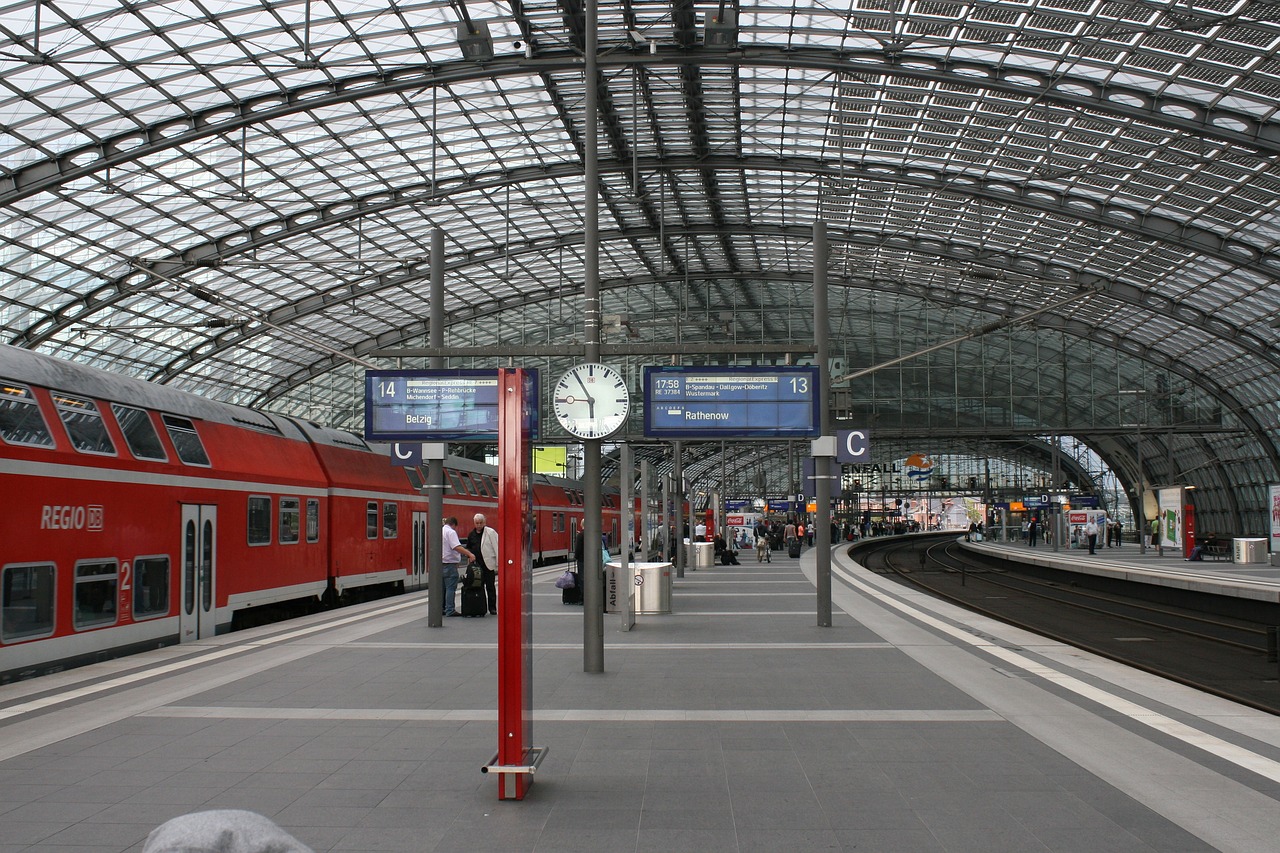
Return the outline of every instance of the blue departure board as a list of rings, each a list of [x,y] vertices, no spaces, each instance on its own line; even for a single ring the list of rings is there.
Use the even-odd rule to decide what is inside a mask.
[[[819,434],[819,369],[815,366],[791,367],[645,367],[644,372],[644,433],[647,437],[679,439],[813,437]]]
[[[365,439],[371,441],[496,441],[498,434],[498,375],[496,370],[402,370],[366,371],[365,388]],[[534,386],[532,399],[537,400],[537,370],[530,370]],[[535,439],[538,431],[538,420],[535,409],[533,429]]]

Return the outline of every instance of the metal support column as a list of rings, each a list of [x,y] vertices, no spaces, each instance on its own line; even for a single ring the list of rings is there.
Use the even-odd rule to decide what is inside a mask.
[[[816,358],[819,370],[818,396],[820,437],[833,436],[831,420],[829,386],[830,379],[829,360],[829,315],[827,279],[828,245],[825,222],[819,221],[814,224],[813,250],[814,264],[814,337]],[[831,481],[828,476],[831,468],[831,456],[814,456],[816,518],[810,522],[817,525],[814,538],[816,554],[817,610],[817,627],[830,627],[832,623],[831,550]],[[834,437],[830,449],[834,456]]]
[[[600,356],[599,228],[598,101],[599,86],[597,49],[598,43],[598,0],[586,0],[584,27],[584,127],[584,340],[586,362],[599,362]],[[601,442],[597,439],[583,441],[584,463],[584,497],[585,535],[583,567],[584,621],[584,672],[599,673],[604,671],[603,609],[603,567],[601,561],[602,486],[601,481]]]
[[[444,591],[442,555],[444,468],[443,459],[431,459],[428,464],[426,488],[428,492],[428,627],[443,627]],[[444,347],[444,231],[435,227],[430,233],[429,284],[429,341],[432,347]],[[443,368],[445,360],[443,356],[432,356],[428,365],[434,369]]]

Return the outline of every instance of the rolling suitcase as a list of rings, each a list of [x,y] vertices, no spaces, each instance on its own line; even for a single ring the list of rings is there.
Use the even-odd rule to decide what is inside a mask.
[[[484,586],[463,586],[461,600],[461,614],[465,617],[484,617],[487,613],[487,600]]]
[[[460,584],[461,592],[461,615],[465,617],[484,617],[487,613],[487,599],[480,570],[475,566],[469,566]]]
[[[799,538],[791,540],[788,544],[788,556],[791,558],[799,558],[801,554],[801,544]]]

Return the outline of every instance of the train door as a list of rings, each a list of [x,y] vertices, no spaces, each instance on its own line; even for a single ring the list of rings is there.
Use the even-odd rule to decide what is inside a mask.
[[[412,576],[409,583],[410,588],[420,588],[426,585],[428,567],[426,561],[427,539],[427,512],[415,511],[412,515],[413,542],[412,547]]]
[[[179,632],[181,643],[214,636],[216,632],[215,609],[216,547],[216,505],[183,504],[182,508],[181,587]]]

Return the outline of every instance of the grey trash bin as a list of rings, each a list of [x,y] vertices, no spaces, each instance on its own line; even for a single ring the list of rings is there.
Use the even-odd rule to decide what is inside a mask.
[[[635,614],[640,615],[655,615],[670,614],[672,610],[672,578],[674,571],[671,563],[639,563],[632,566],[635,600]]]
[[[714,543],[706,542],[698,542],[694,544],[695,554],[694,567],[700,569],[714,567],[715,559]]]
[[[1267,540],[1263,538],[1234,538],[1233,543],[1233,561],[1238,564],[1263,564],[1268,561]]]

